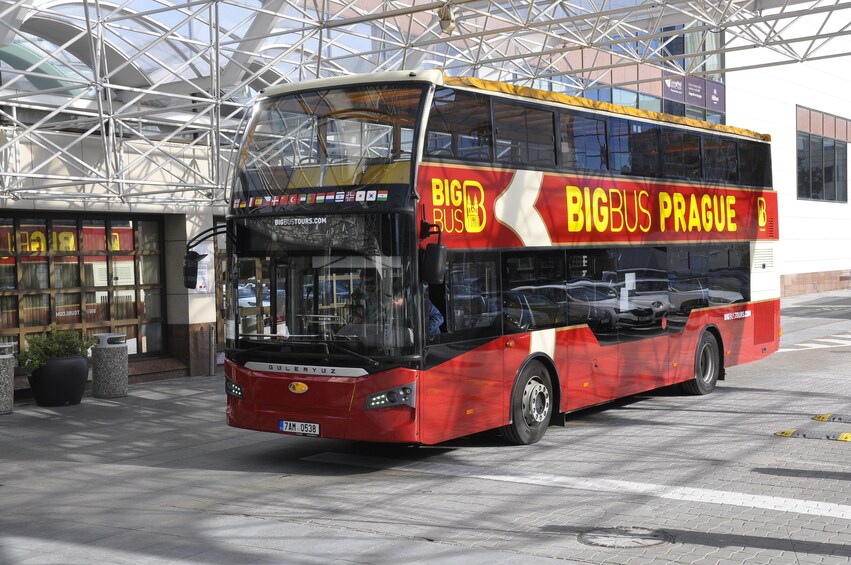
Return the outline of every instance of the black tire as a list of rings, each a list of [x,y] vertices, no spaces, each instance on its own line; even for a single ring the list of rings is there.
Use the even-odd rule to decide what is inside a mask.
[[[720,372],[720,352],[717,339],[710,331],[704,331],[700,338],[696,349],[694,369],[694,379],[682,383],[682,388],[686,393],[694,395],[705,395],[710,393],[715,389]]]
[[[511,423],[501,428],[500,433],[505,440],[513,444],[524,445],[532,444],[540,440],[545,434],[553,412],[553,399],[551,379],[547,370],[540,362],[532,361],[525,366],[515,381],[511,399]]]

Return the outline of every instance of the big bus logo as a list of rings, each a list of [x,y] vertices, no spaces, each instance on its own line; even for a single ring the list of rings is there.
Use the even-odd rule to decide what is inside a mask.
[[[447,179],[433,178],[432,186],[433,223],[440,225],[443,231],[447,233],[456,233],[460,232],[477,233],[482,231],[486,225],[487,217],[485,206],[485,192],[480,182],[472,180],[460,181],[456,179]]]
[[[765,231],[767,223],[767,216],[766,201],[764,197],[757,197],[758,221],[758,225],[761,231]]]

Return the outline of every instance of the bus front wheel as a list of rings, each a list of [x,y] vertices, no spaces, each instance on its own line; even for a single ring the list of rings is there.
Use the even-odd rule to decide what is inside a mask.
[[[514,444],[527,445],[537,442],[544,436],[553,411],[553,399],[551,379],[548,371],[542,364],[536,361],[532,361],[525,366],[516,380],[511,399],[511,423],[501,428],[500,433],[505,440]]]
[[[711,393],[716,386],[720,371],[720,355],[718,342],[714,334],[709,331],[703,331],[697,346],[695,356],[694,379],[682,383],[683,390],[689,394],[696,395],[703,395]]]

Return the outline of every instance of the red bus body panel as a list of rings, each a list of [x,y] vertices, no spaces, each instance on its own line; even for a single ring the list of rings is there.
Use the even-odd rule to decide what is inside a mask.
[[[531,357],[546,355],[554,364],[562,412],[574,411],[694,378],[695,347],[705,327],[718,332],[725,367],[761,359],[779,349],[779,299],[694,310],[682,332],[633,341],[601,345],[586,325],[549,330],[555,334],[553,352],[535,350],[532,333],[501,336],[426,371],[396,369],[361,377],[339,377],[250,371],[227,360],[226,376],[245,390],[245,399],[228,396],[227,419],[230,426],[280,433],[280,420],[319,423],[322,437],[385,442],[434,444],[508,424],[511,390],[517,371]],[[366,398],[372,393],[416,382],[416,407],[402,406],[366,410]],[[308,391],[300,395],[289,391],[289,385],[297,382],[307,385]]]
[[[421,428],[421,436],[423,443],[431,444],[501,426],[506,423],[507,407],[507,398],[510,394],[510,383],[503,368],[503,338],[496,338],[480,347],[464,353],[421,374],[417,405]]]
[[[341,377],[265,372],[246,369],[228,360],[225,366],[226,377],[242,387],[246,396],[241,400],[228,395],[227,422],[232,426],[263,431],[280,432],[280,419],[320,424],[321,437],[387,442],[417,443],[418,439],[414,409],[407,406],[390,407],[376,410],[365,410],[367,396],[386,389],[411,383],[417,381],[417,371],[398,369],[364,377]],[[308,390],[301,394],[290,392],[289,385],[296,382],[305,384]]]

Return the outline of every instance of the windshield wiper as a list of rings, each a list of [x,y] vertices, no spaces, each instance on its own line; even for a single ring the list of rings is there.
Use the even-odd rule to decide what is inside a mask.
[[[297,344],[312,346],[323,346],[326,350],[325,355],[332,355],[331,349],[341,352],[360,360],[373,367],[377,367],[381,364],[377,360],[342,346],[329,340],[310,340],[298,339],[302,336],[291,336],[285,339],[271,339],[277,337],[267,334],[242,334],[239,339],[252,345],[251,347],[241,348],[238,351],[245,353],[267,350],[275,350],[282,351],[285,347]],[[264,342],[259,342],[247,339],[252,337],[260,337],[269,338]]]
[[[249,343],[252,346],[245,348],[241,348],[238,350],[246,352],[257,351],[267,349],[281,349],[281,342],[277,340],[268,339],[263,342],[260,342],[247,339],[247,337],[253,337],[262,335],[268,338],[275,336],[268,336],[264,334],[244,334],[240,336],[240,341]]]
[[[325,341],[324,344],[330,348],[333,348],[339,351],[349,354],[354,357],[368,363],[372,366],[375,367],[379,366],[379,362],[369,357],[356,352],[331,341]]]

